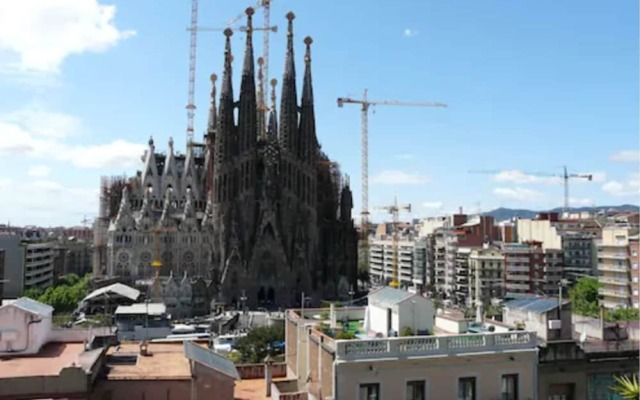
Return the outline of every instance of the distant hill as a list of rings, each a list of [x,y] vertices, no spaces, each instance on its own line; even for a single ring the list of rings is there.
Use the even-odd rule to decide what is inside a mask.
[[[563,208],[559,207],[551,210],[539,211],[534,211],[526,209],[520,209],[500,208],[484,213],[484,215],[489,215],[494,217],[498,221],[510,219],[515,217],[522,218],[534,218],[539,212],[562,212]],[[624,204],[625,205],[611,206],[585,207],[578,207],[570,208],[570,212],[600,211],[603,210],[607,211],[624,212],[640,212],[640,207],[636,205]]]

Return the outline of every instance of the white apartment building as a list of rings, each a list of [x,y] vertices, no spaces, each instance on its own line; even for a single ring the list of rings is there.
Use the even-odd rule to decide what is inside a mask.
[[[622,307],[639,307],[638,290],[640,286],[638,279],[638,248],[637,229],[625,227],[610,227],[602,229],[602,239],[596,242],[598,262],[599,281],[601,285],[599,292],[602,297],[601,304],[605,307],[611,309]]]
[[[398,275],[399,283],[401,288],[413,288],[419,291],[424,289],[425,281],[426,259],[426,251],[427,243],[426,239],[420,239],[416,240],[398,240]],[[394,251],[393,240],[389,239],[374,239],[370,241],[369,248],[370,255],[369,262],[369,273],[372,284],[377,285],[387,285],[393,278],[393,263]]]

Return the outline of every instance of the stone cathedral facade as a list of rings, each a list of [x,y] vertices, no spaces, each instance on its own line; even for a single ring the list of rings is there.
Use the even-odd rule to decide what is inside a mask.
[[[144,155],[144,167],[117,192],[119,206],[108,219],[106,259],[101,273],[130,280],[151,279],[155,273],[150,263],[157,258],[163,262],[159,275],[204,279],[214,301],[236,304],[244,295],[248,306],[268,304],[286,307],[299,304],[303,292],[315,301],[348,297],[348,292],[356,286],[357,266],[357,234],[352,218],[352,196],[348,180],[343,178],[338,168],[321,149],[316,134],[311,68],[311,38],[305,38],[304,72],[301,98],[298,97],[294,56],[293,13],[288,14],[287,48],[278,112],[276,108],[275,79],[271,83],[270,106],[266,105],[260,58],[258,62],[257,83],[253,51],[251,21],[253,12],[250,8],[238,98],[234,97],[232,65],[231,30],[226,31],[225,58],[219,98],[216,99],[216,77],[212,76],[212,91],[208,125],[203,144],[189,144],[184,155],[177,153],[170,139],[166,153],[159,153],[152,138]]]

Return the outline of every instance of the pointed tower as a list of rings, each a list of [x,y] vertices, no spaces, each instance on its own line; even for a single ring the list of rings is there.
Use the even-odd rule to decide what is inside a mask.
[[[243,69],[242,71],[240,93],[238,117],[238,128],[239,154],[244,154],[252,151],[256,148],[257,132],[257,110],[255,81],[254,62],[252,39],[253,30],[252,25],[252,17],[255,11],[251,8],[247,8],[246,12],[247,16],[246,42]],[[245,165],[245,171],[249,168]]]
[[[216,87],[217,75],[213,73],[210,77],[212,87],[211,92],[211,100],[208,122],[205,144],[206,146],[204,167],[202,176],[203,184],[202,186],[203,192],[209,195],[213,188],[214,168],[214,147],[216,134],[217,124],[216,95]]]
[[[226,37],[224,71],[222,81],[222,86],[220,96],[220,102],[219,111],[217,117],[217,129],[215,143],[215,154],[214,158],[216,164],[221,164],[226,162],[232,158],[232,154],[235,136],[234,109],[234,104],[232,78],[232,59],[230,38],[233,34],[232,29],[226,29],[224,33]]]
[[[266,133],[266,127],[265,125],[267,113],[267,108],[265,99],[264,74],[263,76],[264,59],[260,56],[257,61],[259,66],[258,71],[257,103],[257,133],[258,139],[265,139]]]
[[[233,157],[233,153],[236,129],[234,121],[234,105],[232,81],[232,59],[230,39],[233,33],[231,29],[226,29],[224,33],[226,37],[224,70],[223,75],[219,111],[217,115],[217,125],[215,137],[214,150],[213,178],[214,186],[213,190],[216,202],[226,202],[230,197],[230,190],[232,178],[231,171],[229,171],[228,164]]]
[[[296,132],[297,134],[298,117],[297,94],[293,42],[293,22],[295,15],[290,11],[286,16],[288,20],[287,45],[286,57],[282,85],[280,115],[280,120],[279,125],[280,130],[279,137],[282,150],[295,156],[297,153]]]
[[[300,140],[300,154],[302,159],[307,161],[315,166],[316,161],[315,159],[317,148],[317,143],[314,105],[312,79],[311,70],[311,51],[310,47],[313,42],[312,37],[307,37],[303,40],[306,46],[305,61],[305,68],[302,93],[299,136]]]

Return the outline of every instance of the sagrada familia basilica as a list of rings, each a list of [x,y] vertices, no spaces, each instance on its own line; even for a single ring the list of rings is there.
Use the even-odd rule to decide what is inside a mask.
[[[305,38],[304,71],[301,98],[298,97],[294,56],[293,13],[288,14],[287,48],[281,90],[279,110],[276,110],[276,80],[271,80],[270,100],[267,106],[265,83],[262,78],[262,59],[258,60],[257,85],[252,40],[252,10],[249,9],[243,62],[241,72],[239,98],[234,97],[232,67],[231,30],[226,31],[225,58],[219,97],[217,99],[216,76],[212,75],[212,91],[207,130],[202,143],[189,143],[184,154],[177,153],[171,139],[165,153],[159,152],[153,139],[149,139],[148,148],[143,156],[144,166],[133,178],[104,182],[98,231],[96,273],[132,282],[148,280],[159,286],[159,281],[199,282],[205,286],[209,296],[217,302],[234,304],[243,299],[248,307],[269,304],[285,307],[299,304],[302,292],[314,300],[344,298],[356,284],[357,266],[357,234],[352,217],[352,195],[348,180],[321,149],[316,132],[311,66],[311,38]]]

